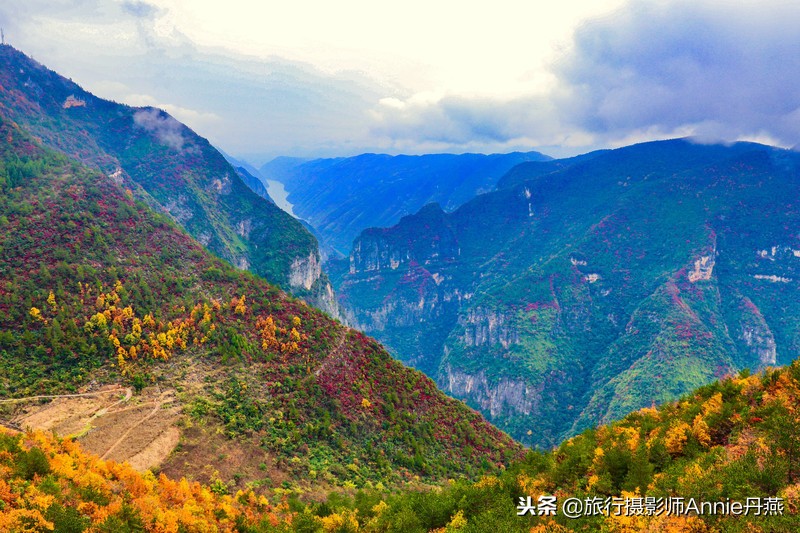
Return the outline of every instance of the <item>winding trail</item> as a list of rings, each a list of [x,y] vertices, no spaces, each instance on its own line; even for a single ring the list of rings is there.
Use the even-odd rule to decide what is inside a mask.
[[[133,392],[132,388],[128,387],[123,390],[126,390],[126,394],[123,398],[108,406],[101,408],[90,417],[83,429],[70,435],[71,438],[76,438],[87,433],[92,429],[92,422],[98,418],[106,414],[115,407],[130,400]],[[121,390],[115,388],[112,392],[116,390]]]
[[[40,395],[20,398],[4,399],[0,400],[0,403],[5,403],[26,401],[40,399],[72,398],[96,396],[121,391],[126,391],[126,396],[124,400],[120,400],[117,404],[123,401],[129,400],[132,394],[132,388],[127,388],[120,387],[112,389],[108,389],[100,391],[85,393],[54,395]]]
[[[348,330],[344,328],[336,345],[331,351],[319,367],[314,372],[315,377],[317,377],[331,365],[335,361],[341,358],[345,341],[347,336]]]

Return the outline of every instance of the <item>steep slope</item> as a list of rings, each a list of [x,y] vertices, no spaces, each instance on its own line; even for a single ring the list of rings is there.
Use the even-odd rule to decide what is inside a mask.
[[[393,360],[380,345],[250,274],[239,271],[207,252],[166,217],[155,213],[109,177],[40,146],[9,120],[0,120],[0,261],[0,398],[13,398],[97,389],[101,384],[118,383],[140,390],[149,387],[171,392],[182,410],[181,451],[172,454],[162,468],[165,472],[241,487],[251,482],[268,488],[282,480],[291,485],[392,483],[416,475],[428,479],[492,471],[522,449],[469,408],[439,392],[431,380]]]
[[[274,204],[274,202],[270,197],[264,184],[255,176],[242,166],[235,166],[235,170],[243,182],[254,192],[259,196]]]
[[[479,193],[492,190],[500,177],[517,164],[526,161],[547,161],[549,157],[536,152],[485,155],[479,154],[440,154],[417,156],[393,156],[377,154],[365,154],[355,157],[306,161],[280,158],[263,166],[260,170],[262,174],[283,183],[294,206],[295,213],[316,228],[325,243],[344,256],[349,253],[354,238],[365,228],[394,225],[403,215],[414,213],[427,203],[438,202],[449,212]]]
[[[248,269],[325,307],[330,295],[327,279],[322,275],[316,239],[296,220],[255,194],[244,184],[234,168],[204,139],[163,111],[152,108],[134,108],[98,98],[7,45],[2,45],[0,51],[0,113],[21,125],[48,145],[103,172],[155,208],[167,213],[191,235],[210,250],[242,269]]]
[[[800,402],[800,367],[796,361],[790,368],[753,375],[743,374],[703,387],[678,402],[634,412],[618,422],[588,430],[547,453],[533,453],[498,476],[485,477],[476,483],[458,482],[437,491],[406,491],[388,496],[371,491],[354,499],[338,498],[307,507],[319,524],[324,515],[346,518],[352,530],[371,532],[421,533],[427,531],[558,533],[573,531],[623,533],[648,532],[717,533],[791,533],[800,530],[800,455],[796,437],[800,427],[797,406]],[[549,516],[539,497],[554,498],[554,514]],[[520,515],[529,499],[534,511]]]
[[[492,421],[526,443],[547,447],[597,422],[613,420],[634,409],[668,400],[736,369],[788,363],[800,347],[800,309],[796,306],[800,265],[800,242],[795,230],[800,214],[796,200],[800,191],[797,154],[760,145],[705,146],[679,140],[643,144],[615,150],[542,172],[539,164],[527,181],[517,171],[510,187],[477,197],[449,215],[430,205],[392,228],[366,230],[355,242],[348,272],[337,272],[335,283],[351,313],[351,322],[382,340],[393,352],[437,379],[438,385],[482,411]]]
[[[219,151],[235,170],[242,180],[253,192],[272,203],[276,203],[269,195],[266,187],[259,176],[259,172],[251,165],[247,162],[236,159],[220,149]]]

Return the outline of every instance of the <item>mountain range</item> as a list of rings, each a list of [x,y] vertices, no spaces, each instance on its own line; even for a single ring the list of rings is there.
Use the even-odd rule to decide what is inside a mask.
[[[251,191],[240,175],[209,142],[163,111],[153,108],[136,108],[101,99],[7,45],[0,47],[0,111],[47,145],[103,172],[156,210],[166,213],[209,250],[242,269],[248,269],[332,312],[330,286],[321,271],[317,241],[300,222],[258,196],[266,190]],[[250,186],[257,186],[257,180],[250,180]]]
[[[325,245],[331,249],[332,255],[347,256],[358,233],[367,228],[393,225],[404,215],[414,213],[427,203],[438,202],[448,211],[456,208],[479,193],[492,190],[498,179],[520,162],[550,160],[549,156],[536,152],[518,153],[506,154],[437,154],[417,156],[393,156],[382,154],[363,154],[356,157],[308,160],[282,157],[263,165],[259,170],[262,176],[283,183],[295,213],[315,228]]]
[[[321,230],[281,212],[255,180],[259,171],[225,156],[162,110],[124,106],[97,98],[5,44],[0,54],[0,420],[17,431],[0,428],[0,529],[12,531],[527,531],[536,533],[570,531],[796,531],[798,503],[798,422],[800,318],[798,311],[800,155],[792,151],[751,143],[716,145],[685,139],[647,143],[555,161],[535,153],[504,156],[366,156],[333,162],[278,160],[271,166],[291,173],[302,167],[395,168],[398,179],[388,188],[365,182],[374,171],[345,171],[338,188],[353,192],[346,209]],[[612,505],[622,499],[656,507],[667,499],[759,505],[759,512],[744,516],[721,513],[588,514],[575,518],[520,513],[520,507],[541,497]],[[340,298],[335,303],[312,231],[338,246],[350,246],[338,233],[356,235],[348,259],[328,262]],[[309,305],[308,301],[341,313],[348,322],[381,338],[397,356],[433,377],[402,365],[381,344]],[[315,206],[334,205],[336,188],[319,181]],[[371,200],[391,207],[358,221],[358,210]],[[406,173],[421,162],[439,170]],[[393,224],[390,228],[368,227],[366,219]],[[426,180],[436,178],[443,184],[435,194]],[[526,451],[519,442],[550,451]]]
[[[797,235],[800,156],[794,152],[751,143],[708,145],[683,139],[647,143],[568,159],[520,164],[499,180],[495,191],[477,196],[449,214],[433,203],[389,228],[366,229],[355,241],[348,263],[334,265],[328,270],[351,323],[384,342],[396,356],[433,376],[441,388],[482,411],[492,422],[526,444],[547,448],[593,424],[614,420],[635,409],[669,401],[719,377],[743,369],[788,364],[800,348],[800,317],[796,305],[800,276],[800,239]]]

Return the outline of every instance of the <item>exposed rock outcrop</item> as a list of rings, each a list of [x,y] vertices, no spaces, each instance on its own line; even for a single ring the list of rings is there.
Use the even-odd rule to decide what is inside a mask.
[[[544,385],[534,386],[521,379],[499,378],[496,382],[490,383],[483,369],[473,375],[447,365],[439,381],[439,385],[450,394],[456,397],[470,401],[478,405],[484,413],[489,413],[492,418],[507,413],[529,415],[538,411]]]
[[[450,227],[444,223],[445,214],[437,204],[430,204],[422,209],[417,215],[421,220],[416,227],[411,227],[407,216],[398,224],[396,232],[391,232],[387,237],[387,231],[380,229],[365,230],[354,242],[350,258],[350,274],[386,270],[395,270],[403,265],[413,263],[424,265],[451,261],[457,258],[461,252],[456,238]]]
[[[310,252],[307,257],[303,257],[295,258],[292,263],[290,269],[289,280],[291,288],[298,288],[302,287],[306,290],[311,290],[315,282],[320,278],[321,272],[321,265],[316,253]]]
[[[760,311],[750,299],[745,297],[742,302],[743,313],[740,327],[739,338],[749,350],[749,366],[754,366],[758,369],[768,366],[774,366],[777,360],[776,343],[772,332]]]
[[[479,346],[487,344],[499,343],[505,348],[519,342],[519,333],[513,322],[513,317],[492,309],[478,308],[470,309],[466,315],[459,318],[459,323],[464,329],[462,340],[466,346]]]
[[[409,250],[403,250],[395,247],[386,240],[380,238],[362,237],[355,241],[353,250],[350,256],[350,273],[378,271],[387,269],[391,270],[395,270],[402,264],[406,263],[410,258]]]
[[[715,264],[715,260],[713,254],[711,255],[705,255],[701,257],[694,262],[694,269],[688,273],[688,278],[690,282],[694,283],[698,281],[711,279],[711,278]]]

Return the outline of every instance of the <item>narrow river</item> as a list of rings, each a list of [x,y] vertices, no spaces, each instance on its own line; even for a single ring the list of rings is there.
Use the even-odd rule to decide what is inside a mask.
[[[268,179],[266,181],[268,188],[268,193],[275,202],[278,207],[296,218],[297,218],[293,211],[293,206],[287,199],[288,193],[282,183],[277,181]]]

